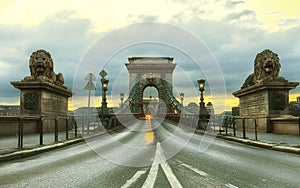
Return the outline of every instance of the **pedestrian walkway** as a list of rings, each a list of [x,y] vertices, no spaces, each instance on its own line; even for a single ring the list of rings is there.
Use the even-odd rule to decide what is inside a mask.
[[[214,132],[212,128],[210,132],[210,133],[215,135],[221,138],[241,143],[254,146],[285,152],[300,154],[300,136],[296,135],[288,135],[269,133],[264,133],[258,132],[256,136],[254,132],[250,132],[248,130],[245,134],[245,139],[243,136],[243,132],[241,131],[236,131],[236,133],[234,137],[233,129],[228,128],[227,133],[227,135],[225,131],[226,130],[221,129],[221,133],[218,127],[217,126]],[[204,134],[204,131],[197,131],[203,134]]]
[[[259,141],[275,145],[279,145],[292,147],[296,147],[300,148],[300,136],[298,135],[289,135],[270,133],[266,133],[258,132],[257,135],[257,141]],[[256,140],[255,133],[253,132],[247,131],[246,134],[246,139],[252,140]],[[241,131],[236,131],[236,137],[241,138],[243,138],[243,132]],[[232,129],[228,129],[228,135],[233,136],[233,131]],[[226,135],[225,131],[224,131],[220,133],[223,135]]]
[[[118,126],[108,130],[104,130],[104,128],[99,128],[95,129],[92,127],[90,127],[89,131],[85,130],[83,135],[78,130],[76,138],[75,136],[75,130],[68,130],[68,139],[66,139],[66,132],[64,131],[58,133],[58,142],[55,142],[55,132],[49,133],[43,133],[43,145],[39,144],[40,135],[38,133],[34,134],[25,134],[23,138],[24,143],[23,148],[18,148],[18,136],[12,136],[0,137],[0,162],[12,160],[35,155],[41,153],[51,150],[74,144],[103,134],[108,133],[119,130],[124,126]]]
[[[20,148],[18,148],[18,135],[14,136],[1,136],[0,139],[0,155],[3,154],[14,152],[20,150]],[[23,149],[28,149],[40,146],[40,136],[39,132],[34,134],[24,134],[23,139]],[[43,145],[55,144],[55,135],[52,131],[52,133],[44,133],[43,136]],[[63,131],[62,132],[58,132],[58,142],[62,142],[62,141],[66,140],[66,133],[67,132]],[[70,130],[69,132],[68,130],[68,139],[72,139],[75,138],[75,134],[74,130]]]
[[[300,136],[292,135],[283,135],[271,133],[258,133],[258,140],[269,143],[281,145],[295,147],[299,147],[300,149]]]

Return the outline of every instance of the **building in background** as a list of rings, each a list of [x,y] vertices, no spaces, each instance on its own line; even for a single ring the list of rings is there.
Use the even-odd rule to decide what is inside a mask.
[[[20,113],[20,106],[16,105],[0,105],[0,116],[18,116]]]

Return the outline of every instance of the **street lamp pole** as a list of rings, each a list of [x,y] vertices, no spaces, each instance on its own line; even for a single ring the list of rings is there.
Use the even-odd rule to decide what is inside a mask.
[[[180,93],[181,106],[183,107],[184,93]]]
[[[200,108],[204,108],[205,106],[204,100],[203,93],[205,89],[204,88],[205,84],[205,80],[203,79],[197,81],[199,85],[200,97],[200,103],[199,104]]]
[[[104,113],[108,112],[107,111],[107,104],[106,100],[107,100],[106,96],[106,92],[108,87],[108,84],[109,80],[104,77],[108,74],[107,73],[105,70],[103,70],[98,74],[101,76],[102,92],[102,97],[101,116],[103,121],[104,117]]]
[[[207,123],[207,122],[209,115],[205,107],[204,98],[203,93],[205,89],[205,80],[203,79],[199,79],[201,80],[197,80],[199,86],[200,96],[199,111],[199,115],[198,128],[205,129],[206,129]]]
[[[123,105],[124,98],[125,94],[124,93],[120,93],[120,98],[121,102],[120,107],[124,106]]]

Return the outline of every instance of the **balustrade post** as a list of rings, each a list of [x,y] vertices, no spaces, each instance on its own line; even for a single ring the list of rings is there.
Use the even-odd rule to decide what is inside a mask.
[[[40,145],[43,145],[43,128],[44,118],[42,115],[39,120],[38,120],[40,128]]]
[[[233,117],[233,134],[235,138],[236,136],[236,131],[235,122],[236,118]]]
[[[255,140],[259,139],[257,137],[257,123],[256,118],[254,118],[255,132]]]
[[[219,134],[221,134],[221,130],[224,120],[223,116],[219,116],[221,117],[219,125]]]
[[[225,131],[227,137],[228,134],[228,129],[227,131],[228,128],[229,116],[227,122],[225,122]]]
[[[58,142],[58,119],[60,118],[56,117],[55,120],[55,142]]]
[[[245,118],[242,118],[243,132],[243,137],[245,140],[246,136],[245,123]]]
[[[19,118],[19,122],[18,135],[18,148],[23,148],[23,117],[19,117],[18,120]]]
[[[83,122],[84,117],[82,116],[81,115],[81,119],[82,133],[80,134],[84,135],[84,120]]]
[[[299,130],[299,137],[300,135],[300,116],[298,120]]]
[[[69,121],[68,116],[66,116],[66,127],[65,125],[66,129],[66,139],[67,141],[69,137],[67,136],[69,136],[68,133],[68,129],[69,125],[68,127]]]
[[[78,127],[77,122],[75,116],[74,119],[72,121],[74,120],[75,132],[75,138],[77,138]]]

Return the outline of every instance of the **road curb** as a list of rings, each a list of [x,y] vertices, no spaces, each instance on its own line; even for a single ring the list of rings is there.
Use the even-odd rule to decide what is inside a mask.
[[[223,139],[240,143],[252,146],[263,148],[272,150],[277,151],[283,152],[296,154],[300,155],[300,148],[289,147],[287,146],[282,146],[268,143],[259,141],[246,139],[229,136],[217,134],[217,135],[213,133],[209,133],[197,130],[196,132],[201,134],[205,134],[218,137]]]

